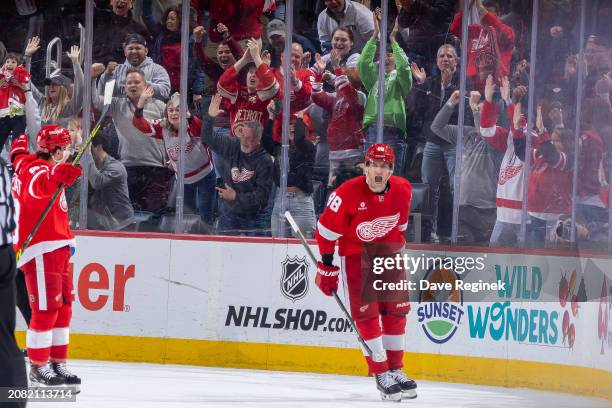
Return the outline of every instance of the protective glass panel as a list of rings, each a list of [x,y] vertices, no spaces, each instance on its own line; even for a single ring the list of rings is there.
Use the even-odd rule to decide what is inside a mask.
[[[609,22],[612,11],[607,4],[592,5],[587,1],[584,7],[584,28],[582,37],[578,39],[583,47],[583,57],[572,55],[566,64],[566,75],[569,81],[576,84],[576,98],[580,100],[580,115],[577,121],[578,139],[575,148],[574,160],[576,166],[577,187],[575,193],[575,204],[574,219],[576,244],[581,249],[608,248],[610,229],[610,152],[612,132],[612,114],[610,96],[612,92],[612,33]],[[559,223],[557,230],[562,239],[567,239],[567,234],[572,232],[571,220],[566,219]]]
[[[139,10],[134,10],[132,1],[124,1],[94,8],[93,33],[92,74],[95,78],[92,91],[93,113],[98,121],[108,106],[108,114],[102,118],[100,130],[93,141],[91,150],[93,158],[89,164],[90,193],[88,199],[87,228],[92,229],[109,230],[158,231],[161,218],[170,211],[173,205],[169,199],[174,185],[175,177],[174,172],[168,164],[168,156],[164,142],[154,129],[151,123],[165,119],[165,104],[171,92],[171,83],[167,70],[157,62],[160,50],[154,41],[154,30],[161,28],[154,24],[160,16],[160,9],[145,0]],[[168,49],[176,51],[173,43],[168,43]],[[113,98],[109,100],[108,96],[112,89]]]
[[[85,2],[67,2],[63,5],[32,2],[8,2],[1,12],[2,21],[11,22],[0,27],[0,55],[2,91],[6,96],[0,110],[0,148],[4,159],[9,163],[9,152],[13,142],[19,134],[27,133],[29,153],[41,152],[38,158],[53,164],[57,162],[73,160],[83,143],[81,127],[81,112],[83,101],[84,84],[82,39],[85,6]],[[64,181],[70,184],[59,197],[62,207],[69,209],[71,227],[79,229],[79,197],[83,178],[70,174],[56,177],[53,188],[59,188],[59,182]],[[43,126],[57,125],[70,130],[69,148],[70,155],[57,151],[55,144],[43,143],[46,147],[38,149],[37,144],[37,135]],[[46,142],[50,141],[49,137],[45,137]]]

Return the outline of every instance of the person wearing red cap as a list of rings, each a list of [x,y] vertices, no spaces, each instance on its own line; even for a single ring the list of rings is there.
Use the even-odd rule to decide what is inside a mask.
[[[386,144],[374,144],[367,151],[365,157],[365,175],[351,179],[340,186],[330,195],[327,205],[318,222],[315,236],[322,259],[317,264],[316,284],[326,296],[332,296],[338,287],[338,275],[342,272],[345,290],[348,294],[350,312],[361,335],[372,351],[373,356],[386,356],[375,361],[369,356],[365,356],[370,374],[375,376],[377,386],[383,399],[399,400],[403,397],[416,398],[416,383],[402,372],[406,315],[410,309],[407,292],[380,290],[373,281],[379,279],[397,281],[405,278],[405,271],[398,269],[391,269],[380,275],[372,267],[374,258],[382,256],[393,257],[403,249],[405,244],[404,234],[407,228],[412,191],[410,183],[404,178],[392,175],[395,159],[392,148]],[[336,240],[338,241],[341,268],[333,264]]]
[[[23,251],[16,265],[24,272],[32,314],[26,337],[26,344],[31,363],[30,380],[33,386],[56,386],[65,384],[79,388],[81,380],[66,369],[69,329],[72,312],[71,304],[74,299],[72,277],[68,270],[68,263],[76,242],[69,226],[68,209],[64,189],[60,193],[27,247]],[[37,153],[29,154],[27,135],[22,134],[13,143],[10,156],[15,172],[12,189],[16,204],[17,229],[14,234],[17,238],[16,249],[21,249],[56,190],[61,186],[67,186],[75,182],[81,174],[81,169],[67,162],[70,155],[71,137],[67,129],[54,125],[42,126],[37,135]]]

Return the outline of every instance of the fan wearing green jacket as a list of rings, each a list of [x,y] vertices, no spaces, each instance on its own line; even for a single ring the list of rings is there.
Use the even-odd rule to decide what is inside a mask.
[[[398,175],[403,174],[406,148],[405,140],[406,124],[405,99],[412,86],[412,75],[408,58],[395,39],[399,28],[397,20],[389,36],[390,50],[386,53],[385,64],[385,92],[383,142],[392,146],[396,159],[394,173]],[[373,14],[375,28],[373,34],[364,47],[357,65],[361,79],[368,93],[364,116],[363,127],[368,129],[366,149],[376,142],[376,125],[378,106],[378,65],[375,61],[377,46],[377,41],[380,31],[381,9],[377,8]]]

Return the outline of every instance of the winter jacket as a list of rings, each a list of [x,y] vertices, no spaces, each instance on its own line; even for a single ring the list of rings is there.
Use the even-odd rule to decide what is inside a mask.
[[[408,59],[405,53],[396,42],[392,42],[391,47],[395,60],[396,70],[385,74],[385,92],[384,115],[384,125],[389,126],[393,126],[405,132],[406,124],[405,99],[412,86],[412,75]],[[366,103],[363,127],[365,128],[376,123],[378,104],[378,65],[374,60],[377,47],[375,38],[370,38],[366,44],[361,54],[358,64],[358,69],[363,83],[368,92],[368,98]]]

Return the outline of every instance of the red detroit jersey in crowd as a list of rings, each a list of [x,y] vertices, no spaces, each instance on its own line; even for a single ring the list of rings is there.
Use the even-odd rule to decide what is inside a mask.
[[[339,256],[347,256],[360,254],[364,243],[378,243],[385,242],[401,244],[401,248],[405,245],[404,232],[407,227],[412,191],[412,187],[407,180],[397,176],[391,176],[388,181],[388,189],[382,193],[373,193],[367,184],[365,176],[360,176],[345,182],[330,195],[327,206],[320,218],[317,226],[316,237],[321,254],[334,252],[335,241],[339,239]]]
[[[269,118],[267,107],[270,101],[279,91],[279,85],[275,77],[269,67],[265,64],[261,64],[256,71],[257,81],[255,93],[249,93],[247,87],[239,83],[238,78],[239,74],[233,66],[229,67],[222,75],[218,83],[218,88],[219,94],[230,101],[230,120],[232,132],[237,124],[254,121],[259,121],[264,127]]]

